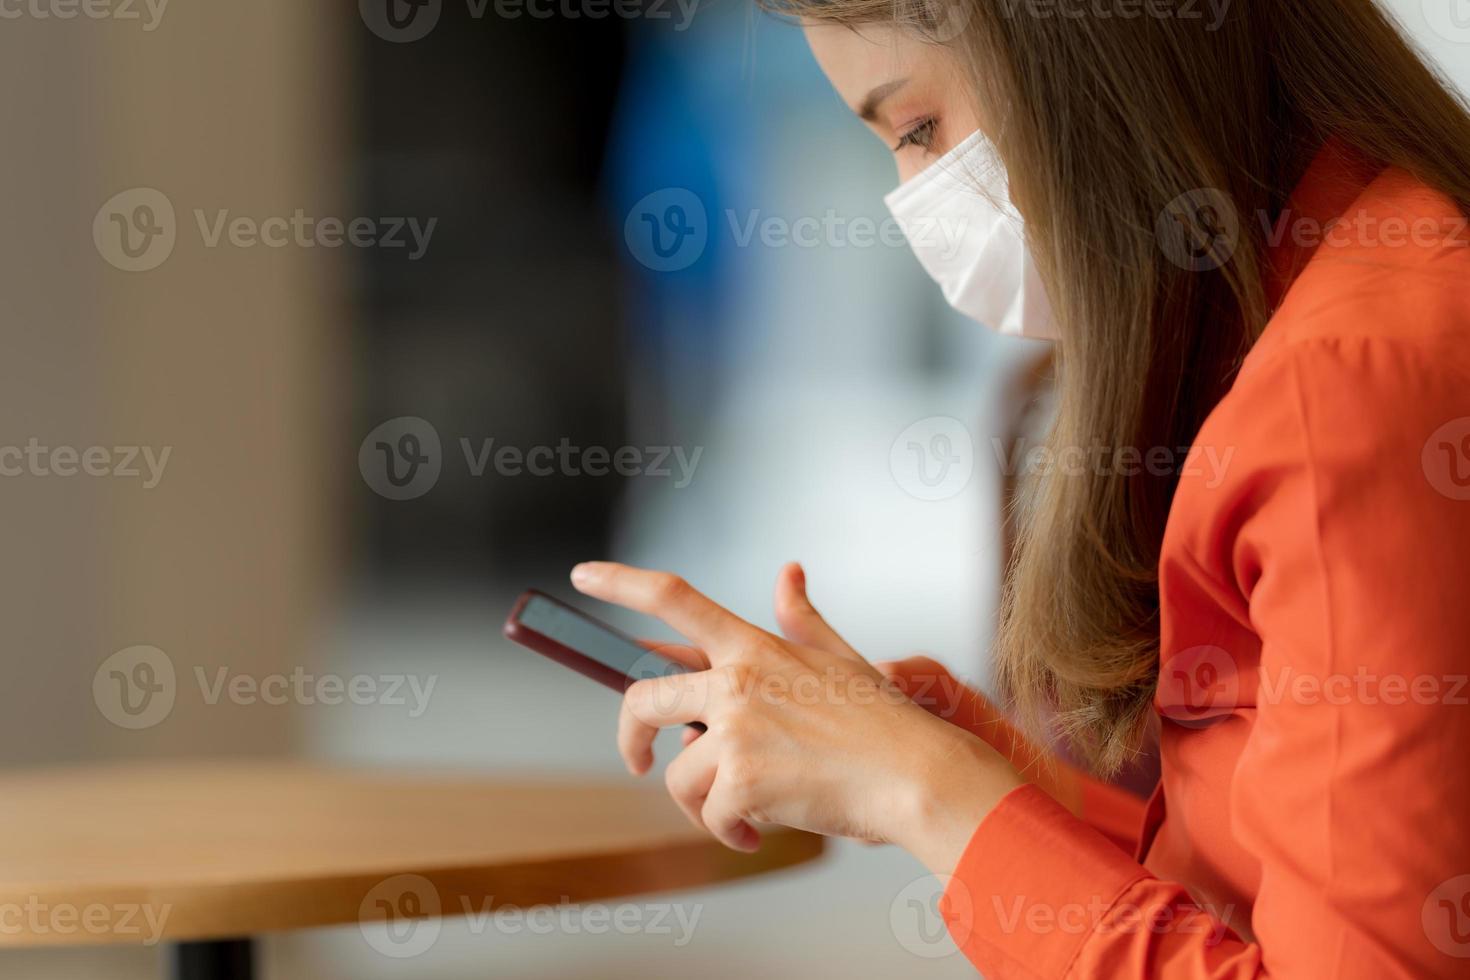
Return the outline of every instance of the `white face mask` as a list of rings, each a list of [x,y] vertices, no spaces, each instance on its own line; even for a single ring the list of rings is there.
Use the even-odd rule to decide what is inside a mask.
[[[884,199],[890,211],[902,228],[921,265],[940,286],[947,301],[958,311],[1001,333],[1054,340],[1058,336],[1052,310],[1024,239],[1022,218],[1010,203],[1004,167],[987,138],[978,130],[920,173],[905,182]]]

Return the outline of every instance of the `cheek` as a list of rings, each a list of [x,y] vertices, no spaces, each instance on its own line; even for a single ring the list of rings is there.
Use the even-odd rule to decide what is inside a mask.
[[[900,155],[897,161],[897,177],[899,185],[906,182],[921,172],[931,163],[933,158],[916,154],[906,154]]]

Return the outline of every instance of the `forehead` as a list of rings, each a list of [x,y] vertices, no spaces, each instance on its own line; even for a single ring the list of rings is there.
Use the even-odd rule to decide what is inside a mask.
[[[822,22],[803,23],[803,30],[815,58],[843,100],[854,110],[871,89],[895,79],[922,77],[937,70],[939,48],[889,25],[863,25],[858,27]]]

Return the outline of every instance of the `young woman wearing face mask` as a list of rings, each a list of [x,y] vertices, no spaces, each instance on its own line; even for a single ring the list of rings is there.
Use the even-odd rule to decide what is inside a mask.
[[[697,720],[707,725],[667,767],[667,787],[692,820],[735,849],[756,849],[760,821],[901,845],[949,881],[941,906],[956,942],[987,977],[1451,977],[1470,971],[1470,688],[1470,605],[1463,597],[1470,547],[1470,119],[1371,0],[1237,0],[1227,5],[961,0],[911,7],[903,0],[774,0],[802,22],[815,55],[843,100],[894,153],[901,183],[888,202],[951,303],[992,328],[1054,338],[1058,395],[1051,450],[1100,448],[1108,466],[1052,470],[1022,502],[995,657],[1009,718],[926,660],[871,666],[812,608],[799,566],[784,568],[775,587],[780,637],[754,628],[671,574],[597,562],[577,566],[572,582],[587,594],[660,617],[692,642],[680,655],[700,671],[636,684],[626,695],[617,740],[631,770],[647,772],[656,730]],[[1061,735],[1097,774],[1114,772],[1154,728],[1163,777],[1147,805],[1044,755],[1048,736]],[[963,248],[945,253],[925,224],[963,221]],[[1139,464],[1152,450],[1195,449],[1172,467]]]

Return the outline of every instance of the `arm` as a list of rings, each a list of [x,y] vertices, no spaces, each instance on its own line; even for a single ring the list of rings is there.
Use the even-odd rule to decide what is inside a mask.
[[[1238,685],[1254,702],[1255,722],[1230,786],[1231,831],[1260,861],[1260,885],[1248,916],[1255,942],[1233,934],[1177,883],[1158,880],[1034,787],[1015,789],[984,818],[956,868],[942,906],[956,940],[987,977],[1451,977],[1464,975],[1470,951],[1470,847],[1470,769],[1463,760],[1470,738],[1470,708],[1464,706],[1470,614],[1462,589],[1470,543],[1470,501],[1446,495],[1421,456],[1444,425],[1467,413],[1470,381],[1391,343],[1348,340],[1285,353],[1256,371],[1232,409],[1206,427],[1200,442],[1238,447],[1224,484],[1209,491],[1216,522],[1186,544],[1201,566],[1230,581],[1262,642],[1255,683]],[[1255,651],[1236,651],[1239,666],[1255,666]]]

